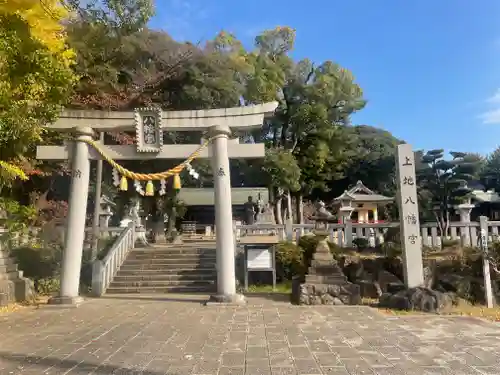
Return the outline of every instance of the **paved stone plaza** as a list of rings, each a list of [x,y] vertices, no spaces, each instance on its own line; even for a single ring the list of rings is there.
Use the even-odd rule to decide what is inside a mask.
[[[0,316],[0,374],[71,374],[142,374],[146,375],[221,374],[352,374],[419,374],[500,374],[500,326],[468,318],[431,316],[395,317],[384,316],[367,307],[300,307],[264,298],[252,298],[247,307],[201,306],[202,296],[111,296],[90,300],[78,308],[66,309],[47,307]]]

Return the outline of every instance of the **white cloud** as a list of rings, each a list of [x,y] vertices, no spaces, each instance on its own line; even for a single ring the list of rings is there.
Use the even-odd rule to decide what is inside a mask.
[[[496,89],[498,90],[490,97],[486,101],[489,107],[490,108],[483,113],[478,117],[482,120],[483,124],[500,124],[500,89]]]
[[[497,89],[496,93],[494,95],[487,99],[487,102],[495,104],[500,104],[500,89]]]

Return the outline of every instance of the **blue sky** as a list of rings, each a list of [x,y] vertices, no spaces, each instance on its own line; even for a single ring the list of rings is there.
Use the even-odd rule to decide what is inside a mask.
[[[212,38],[222,29],[232,32],[247,45],[251,46],[255,35],[262,30],[280,25],[296,28],[297,38],[293,56],[298,59],[307,57],[318,63],[327,60],[332,60],[351,70],[362,88],[368,101],[367,107],[353,117],[354,123],[371,125],[383,128],[411,144],[417,149],[443,148],[447,150],[488,153],[500,145],[500,38],[500,0],[316,0],[309,2],[294,0],[253,0],[244,2],[224,0],[157,0],[157,14],[151,22],[151,27],[165,29],[176,39],[202,42]]]

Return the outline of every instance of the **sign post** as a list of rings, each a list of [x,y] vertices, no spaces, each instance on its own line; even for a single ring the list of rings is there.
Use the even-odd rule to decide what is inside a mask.
[[[491,281],[490,273],[490,269],[488,249],[488,218],[485,216],[480,216],[480,235],[481,233],[480,241],[480,245],[482,254],[483,262],[483,274],[484,280],[485,298],[486,304],[488,308],[493,308],[493,297]]]
[[[248,289],[248,276],[249,272],[262,271],[272,272],[273,288],[273,292],[276,288],[276,267],[274,246],[267,245],[260,245],[256,244],[254,245],[244,245],[244,251],[245,257],[244,266],[244,288],[246,292]]]
[[[407,288],[412,288],[424,285],[423,267],[418,204],[417,195],[414,153],[410,144],[403,144],[398,146],[396,162],[397,170],[397,179],[398,189],[397,196],[399,208],[400,222],[400,234],[403,253],[404,283]]]

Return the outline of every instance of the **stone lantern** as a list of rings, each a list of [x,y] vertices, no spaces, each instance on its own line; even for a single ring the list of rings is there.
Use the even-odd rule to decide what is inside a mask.
[[[100,199],[99,225],[100,231],[103,231],[103,236],[108,236],[108,231],[107,233],[105,229],[109,227],[109,222],[111,218],[114,214],[112,209],[117,205],[112,201],[107,196],[103,195]]]
[[[350,220],[352,214],[355,209],[352,205],[352,200],[353,202],[354,198],[348,191],[344,191],[344,193],[336,199],[340,202],[340,207],[338,210],[341,220],[342,223],[344,223],[349,220]]]

